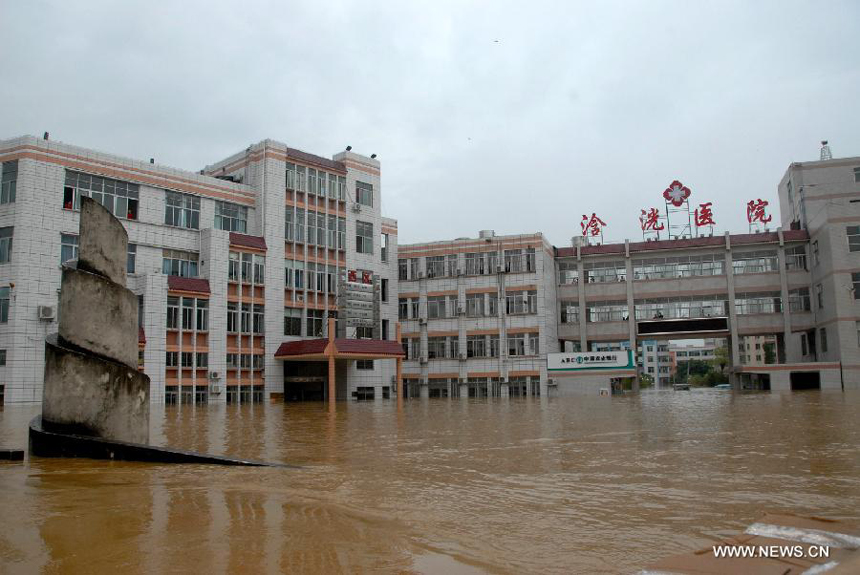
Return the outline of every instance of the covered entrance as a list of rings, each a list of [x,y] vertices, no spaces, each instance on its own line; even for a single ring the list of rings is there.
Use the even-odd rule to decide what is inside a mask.
[[[331,401],[348,398],[347,363],[351,361],[368,360],[395,359],[397,363],[397,385],[402,379],[402,360],[406,356],[399,341],[366,339],[355,339],[335,338],[335,319],[329,319],[328,328],[329,337],[325,338],[287,342],[281,344],[275,354],[275,358],[284,361],[284,400],[289,401]],[[398,323],[397,328],[397,339],[400,339],[400,327]]]

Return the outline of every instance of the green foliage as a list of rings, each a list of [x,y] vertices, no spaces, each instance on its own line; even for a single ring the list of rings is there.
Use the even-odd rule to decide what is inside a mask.
[[[730,364],[729,352],[728,347],[724,345],[714,350],[714,358],[713,362],[714,368],[722,373]]]

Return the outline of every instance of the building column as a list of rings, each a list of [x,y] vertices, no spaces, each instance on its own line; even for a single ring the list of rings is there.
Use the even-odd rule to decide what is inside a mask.
[[[328,358],[328,397],[329,405],[333,406],[336,399],[336,377],[335,354],[334,342],[335,320],[334,318],[328,318],[328,336],[329,342],[326,351]]]
[[[640,372],[637,360],[637,327],[635,319],[635,301],[633,288],[634,272],[633,263],[630,257],[629,244],[629,240],[625,240],[626,286],[626,296],[628,312],[629,343],[634,363],[635,375],[632,387],[633,392],[640,392]]]
[[[727,301],[730,332],[730,336],[728,339],[728,355],[730,360],[729,373],[729,380],[732,385],[734,390],[740,390],[740,380],[735,368],[741,365],[737,346],[740,340],[737,327],[737,316],[735,302],[735,295],[733,271],[733,261],[731,249],[730,232],[725,232],[725,239],[726,259],[725,257],[727,289]]]
[[[401,356],[396,359],[396,365],[395,388],[394,390],[397,395],[398,407],[402,406],[404,396],[402,387],[403,387],[402,367],[403,359]],[[401,323],[398,321],[395,325],[395,336],[398,344],[402,345],[402,338]]]
[[[783,357],[779,358],[779,346],[775,345],[776,363],[792,363],[788,356],[791,342],[791,318],[789,304],[790,303],[789,296],[784,238],[781,226],[777,231],[779,240],[778,257],[778,261],[780,277],[780,286],[783,320]]]

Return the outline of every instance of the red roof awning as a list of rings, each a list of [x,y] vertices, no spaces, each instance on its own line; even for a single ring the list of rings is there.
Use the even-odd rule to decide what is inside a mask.
[[[263,237],[242,234],[235,232],[230,233],[229,241],[232,246],[244,247],[266,251],[267,247],[265,240]]]
[[[373,356],[381,359],[389,357],[403,357],[405,354],[401,345],[395,341],[387,340],[361,339],[334,339],[334,354],[336,358],[356,355],[369,357]],[[275,358],[299,358],[303,356],[320,356],[325,354],[329,344],[329,339],[321,339],[301,340],[282,343],[275,353]]]
[[[210,292],[209,282],[206,279],[181,277],[180,276],[168,276],[168,289],[182,291],[209,294]]]

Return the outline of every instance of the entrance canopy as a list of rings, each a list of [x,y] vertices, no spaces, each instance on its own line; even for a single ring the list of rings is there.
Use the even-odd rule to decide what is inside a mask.
[[[287,361],[320,361],[327,360],[331,357],[338,359],[397,359],[406,357],[401,344],[391,340],[351,339],[338,338],[332,339],[322,338],[320,339],[304,340],[282,343],[275,353],[275,358]]]

